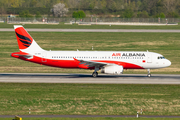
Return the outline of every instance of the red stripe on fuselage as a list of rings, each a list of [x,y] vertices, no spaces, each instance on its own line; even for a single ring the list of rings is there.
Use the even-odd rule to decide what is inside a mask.
[[[24,57],[21,56],[17,56],[16,53],[12,53],[11,56],[17,58],[27,61],[33,62],[36,63],[45,65],[54,67],[67,68],[75,68],[90,69],[94,69],[94,67],[88,67],[87,65],[83,64],[79,64],[80,62],[76,60],[59,60],[47,59],[35,56],[34,55],[32,59],[28,59]],[[91,61],[97,62],[101,62],[114,64],[118,65],[123,66],[124,69],[144,69],[143,67],[130,63],[118,61],[102,60],[93,60]]]

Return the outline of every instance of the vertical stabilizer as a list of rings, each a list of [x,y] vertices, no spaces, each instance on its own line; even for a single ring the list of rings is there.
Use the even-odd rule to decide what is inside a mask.
[[[19,50],[23,52],[30,53],[34,51],[44,51],[35,41],[30,35],[24,28],[23,26],[19,25],[14,25],[15,32],[19,48]]]

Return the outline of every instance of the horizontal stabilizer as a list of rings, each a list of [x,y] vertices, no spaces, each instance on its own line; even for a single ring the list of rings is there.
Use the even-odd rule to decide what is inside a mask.
[[[28,58],[29,59],[33,57],[34,56],[27,53],[21,52],[15,52],[17,53],[12,53],[11,56],[17,57],[21,57]]]

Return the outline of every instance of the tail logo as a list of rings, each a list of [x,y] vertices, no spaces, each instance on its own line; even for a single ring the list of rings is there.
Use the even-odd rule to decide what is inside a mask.
[[[31,41],[28,37],[18,34],[16,31],[16,34],[24,47],[29,47],[31,45],[32,41],[32,39]]]

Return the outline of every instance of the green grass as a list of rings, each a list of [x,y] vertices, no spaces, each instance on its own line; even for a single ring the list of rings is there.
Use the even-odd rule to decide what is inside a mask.
[[[180,100],[179,85],[127,85],[113,84],[109,85],[91,84],[41,84],[9,83],[0,83],[0,115],[27,115],[31,108],[31,114],[41,114],[39,115],[47,114],[52,115],[50,114],[73,115],[132,115],[136,115],[136,112],[143,109],[143,115],[180,115]]]
[[[138,25],[136,26],[132,25],[134,26],[120,25],[110,25],[112,26],[106,25],[79,25],[75,24],[71,25],[65,25],[64,23],[60,23],[59,25],[41,24],[28,24],[22,25],[26,28],[46,28],[61,29],[180,29],[180,25],[161,26],[138,26]],[[0,23],[0,28],[13,28],[13,24]]]
[[[23,118],[23,120],[137,120],[137,118]],[[179,120],[179,118],[138,118],[138,120]],[[11,120],[14,118],[9,119],[11,118],[0,118],[0,120]]]
[[[106,117],[108,118],[21,118],[24,120],[137,120],[137,118],[110,118]],[[138,118],[138,120],[179,120],[179,118]],[[0,118],[0,120],[11,120],[14,118],[9,119],[11,118]]]
[[[79,49],[81,51],[91,51],[92,45],[95,51],[144,51],[149,50],[150,52],[154,52],[159,53],[163,55],[173,63],[170,67],[162,69],[154,70],[150,71],[153,73],[176,74],[180,74],[180,60],[179,62],[180,56],[180,33],[76,33],[46,32],[30,32],[31,35],[41,47],[47,50],[75,50]],[[10,53],[19,51],[17,41],[14,32],[0,32],[0,52],[1,50],[0,57],[0,72],[27,72],[31,73],[35,72],[52,73],[82,73],[93,72],[88,70],[66,69],[55,68],[51,67],[43,66],[33,63],[31,63],[10,57]],[[147,70],[127,70],[123,73],[147,73]]]

